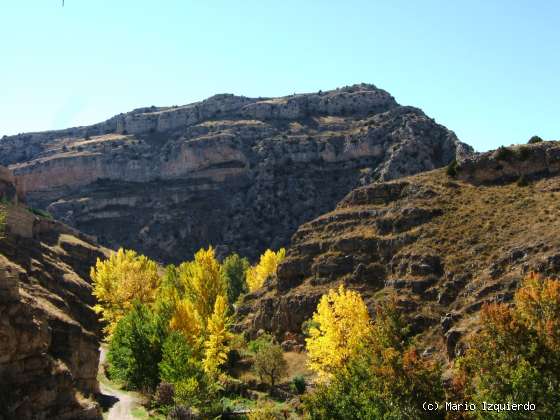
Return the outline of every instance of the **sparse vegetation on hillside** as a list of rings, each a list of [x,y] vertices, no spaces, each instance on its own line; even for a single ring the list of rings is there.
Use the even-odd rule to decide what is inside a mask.
[[[540,137],[535,135],[530,138],[528,142],[530,144],[534,144],[542,142],[544,140]]]
[[[5,230],[7,213],[5,207],[0,202],[0,239],[2,239],[4,235]]]
[[[473,332],[467,342],[468,348],[465,355],[457,360],[458,373],[455,379],[455,385],[459,390],[462,397],[481,405],[483,401],[496,403],[513,402],[530,402],[535,404],[536,411],[531,413],[532,418],[557,418],[560,407],[560,398],[557,393],[560,388],[560,281],[540,277],[534,273],[526,277],[522,285],[515,294],[513,307],[502,303],[488,304],[483,308],[478,326],[481,331]],[[478,413],[477,418],[523,419],[527,417],[527,412],[523,411],[522,412]]]

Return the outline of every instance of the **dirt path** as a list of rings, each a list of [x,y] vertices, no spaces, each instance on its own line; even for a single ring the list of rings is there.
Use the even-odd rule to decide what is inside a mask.
[[[106,359],[106,349],[103,345],[100,349],[100,354],[99,371],[103,380],[100,380],[100,392],[106,396],[117,398],[119,400],[109,408],[108,412],[104,414],[104,419],[113,420],[134,420],[135,418],[132,414],[133,410],[141,406],[141,398],[134,393],[120,390],[112,386],[109,380],[104,375],[102,366]]]

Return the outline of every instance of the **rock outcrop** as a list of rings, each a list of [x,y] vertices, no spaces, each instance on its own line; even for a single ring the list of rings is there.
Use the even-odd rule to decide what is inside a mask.
[[[27,207],[16,202],[17,192],[7,172],[0,168],[0,188],[1,210],[8,213],[0,242],[0,419],[101,419],[101,412],[93,397],[99,391],[96,377],[99,357],[99,327],[96,315],[91,308],[93,299],[88,281],[90,267],[98,257],[105,257],[106,250],[98,247],[87,237],[57,222],[34,215]]]
[[[460,161],[457,178],[452,178],[442,169],[389,182],[375,183],[353,190],[340,202],[335,210],[301,226],[293,237],[284,262],[279,266],[276,278],[269,281],[264,289],[247,296],[239,311],[242,320],[238,327],[254,335],[261,329],[274,332],[279,338],[301,332],[302,323],[312,315],[321,296],[341,283],[361,292],[373,314],[376,303],[393,292],[410,320],[413,333],[420,333],[419,342],[451,359],[461,352],[461,338],[465,331],[472,331],[472,323],[484,302],[509,301],[520,281],[530,270],[554,277],[560,277],[560,176],[557,157],[560,151],[560,142],[544,142],[536,145],[511,147]],[[524,175],[527,182],[510,182]]]
[[[459,142],[453,133],[435,122],[418,109],[399,105],[389,93],[370,85],[363,84],[331,91],[276,98],[249,98],[230,95],[217,95],[201,102],[179,107],[137,109],[92,126],[6,137],[0,140],[0,163],[10,166],[25,197],[35,207],[46,209],[58,219],[96,237],[103,244],[111,247],[126,246],[166,262],[181,261],[199,248],[213,243],[222,252],[235,251],[253,258],[266,248],[284,246],[300,224],[328,211],[353,188],[377,180],[387,180],[441,167],[454,159],[468,156],[473,150]]]

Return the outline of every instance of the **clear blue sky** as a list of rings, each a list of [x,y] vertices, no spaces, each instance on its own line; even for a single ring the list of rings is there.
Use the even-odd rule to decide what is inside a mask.
[[[186,104],[224,91],[247,96],[272,96],[329,89],[361,82],[373,83],[391,92],[401,104],[418,106],[480,151],[527,140],[534,133],[546,138],[560,138],[560,1],[416,1],[212,0],[66,0],[64,9],[61,0],[1,0],[0,7],[0,135],[89,124],[141,106]]]

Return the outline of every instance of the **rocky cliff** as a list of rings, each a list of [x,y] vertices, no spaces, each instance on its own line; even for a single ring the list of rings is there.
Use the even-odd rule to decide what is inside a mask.
[[[455,158],[470,155],[471,149],[458,141],[455,135],[416,108],[401,106],[386,92],[371,85],[362,84],[331,91],[274,98],[249,98],[230,95],[217,95],[201,102],[179,107],[137,109],[92,126],[6,137],[0,140],[0,163],[11,167],[26,198],[33,206],[46,209],[58,219],[96,237],[102,243],[111,247],[126,246],[168,263],[185,259],[200,247],[212,244],[222,251],[236,251],[254,258],[266,248],[284,246],[300,224],[328,211],[353,188],[377,179],[387,180],[443,166]]]
[[[239,327],[254,334],[260,329],[271,331],[282,338],[287,332],[300,333],[302,323],[311,316],[322,294],[341,283],[360,291],[370,307],[389,293],[396,293],[402,308],[409,315],[412,328],[429,352],[438,351],[452,359],[461,350],[460,339],[465,331],[469,331],[479,310],[485,302],[510,300],[521,278],[529,271],[560,277],[560,142],[544,142],[538,144],[505,148],[459,160],[456,178],[451,177],[442,169],[389,182],[375,183],[353,190],[333,210],[301,226],[293,237],[285,260],[279,267],[276,279],[270,279],[265,288],[247,297],[239,312],[243,319]]]
[[[89,268],[97,258],[105,256],[105,251],[97,246],[87,237],[57,222],[37,216],[18,201],[17,191],[8,172],[0,167],[0,206],[7,216],[0,243],[0,419],[101,419],[100,411],[92,396],[98,392],[97,373],[99,340],[97,318],[91,308],[93,301],[89,282]]]

